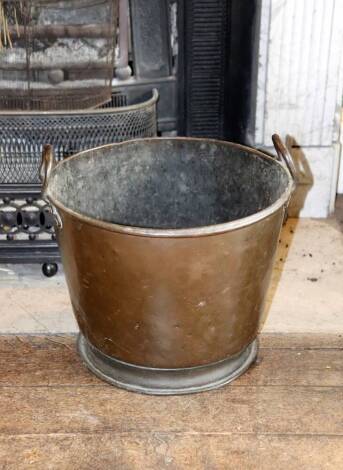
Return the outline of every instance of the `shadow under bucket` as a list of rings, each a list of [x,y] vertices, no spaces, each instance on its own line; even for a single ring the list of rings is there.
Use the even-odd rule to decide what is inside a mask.
[[[79,352],[90,369],[101,378],[121,387],[140,392],[155,394],[172,394],[196,392],[224,385],[245,371],[254,360],[257,352],[256,337],[279,235],[294,184],[290,171],[281,162],[253,149],[230,143],[204,139],[180,138],[154,138],[109,145],[80,153],[55,165],[50,148],[45,148],[42,165],[43,193],[50,203],[55,216],[57,235],[73,309],[80,329]],[[290,166],[288,153],[279,139],[274,137],[278,152]]]

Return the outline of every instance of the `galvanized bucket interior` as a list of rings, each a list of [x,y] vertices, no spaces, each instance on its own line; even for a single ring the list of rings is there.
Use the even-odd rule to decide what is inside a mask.
[[[290,192],[290,175],[284,167],[272,158],[242,146],[218,141],[175,138],[165,139],[147,139],[106,146],[79,154],[60,163],[53,171],[49,183],[49,195],[52,200],[77,213],[94,219],[126,226],[160,229],[181,229],[194,228],[226,223],[247,217],[263,210],[274,204]]]

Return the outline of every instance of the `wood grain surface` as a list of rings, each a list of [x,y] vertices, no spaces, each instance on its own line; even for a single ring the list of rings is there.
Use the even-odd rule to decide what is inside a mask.
[[[244,375],[230,385],[214,391],[187,396],[155,397],[141,395],[117,389],[102,382],[87,371],[75,352],[75,336],[0,336],[0,469],[72,469],[199,469],[203,470],[240,469],[343,469],[343,339],[337,335],[263,335],[260,340],[261,347],[257,363]]]

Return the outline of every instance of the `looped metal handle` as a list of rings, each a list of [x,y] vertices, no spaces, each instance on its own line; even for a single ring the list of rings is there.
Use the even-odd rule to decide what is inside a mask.
[[[43,146],[42,158],[39,173],[42,183],[42,187],[41,191],[42,197],[47,203],[50,209],[54,219],[55,224],[60,230],[62,227],[62,220],[57,210],[50,200],[47,193],[49,179],[52,171],[56,163],[53,151],[53,147],[49,144]]]
[[[294,192],[296,188],[297,182],[297,171],[295,166],[291,155],[286,146],[278,134],[273,134],[272,139],[276,152],[277,152],[278,160],[284,163],[289,171],[292,178],[293,182],[292,192]],[[290,197],[288,201],[285,205],[284,210],[284,219],[283,223],[286,224],[288,217],[288,206],[290,201]]]
[[[56,163],[54,158],[53,147],[49,144],[44,145],[43,149],[39,175],[42,183],[42,197],[45,199],[47,196],[48,181],[52,170]]]
[[[292,157],[289,151],[278,134],[273,134],[272,139],[279,161],[284,162],[291,175],[293,180],[294,185],[294,189],[297,183],[297,171],[294,164]]]

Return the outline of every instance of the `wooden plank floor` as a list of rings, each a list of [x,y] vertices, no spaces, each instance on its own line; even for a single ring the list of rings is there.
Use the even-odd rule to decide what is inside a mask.
[[[85,369],[75,351],[75,338],[71,336],[0,336],[0,470],[43,469],[73,470],[78,469],[193,469],[197,470],[246,469],[262,470],[343,469],[343,338],[337,335],[263,335],[260,342],[261,347],[258,361],[246,374],[230,385],[218,390],[194,395],[169,397],[151,397],[119,390],[100,381]]]

